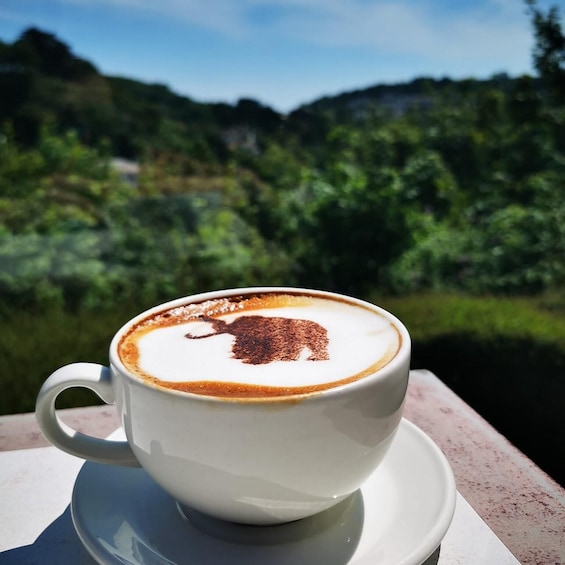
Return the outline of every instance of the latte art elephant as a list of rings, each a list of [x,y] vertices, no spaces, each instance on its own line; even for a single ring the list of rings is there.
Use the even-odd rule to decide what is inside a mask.
[[[309,361],[329,360],[327,330],[319,324],[310,320],[276,317],[252,316],[241,316],[229,323],[219,319],[201,316],[200,319],[212,325],[214,332],[206,335],[199,335],[185,334],[187,339],[202,339],[221,334],[229,334],[235,337],[231,352],[232,357],[245,363],[255,365],[266,364],[276,361],[295,361],[305,357]]]

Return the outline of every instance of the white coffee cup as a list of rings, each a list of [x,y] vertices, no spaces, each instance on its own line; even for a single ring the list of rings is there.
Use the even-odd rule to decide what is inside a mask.
[[[401,420],[409,373],[410,337],[402,322],[384,310],[361,300],[321,291],[280,287],[263,287],[218,291],[186,297],[152,308],[129,321],[116,333],[109,349],[110,367],[89,363],[75,363],[58,369],[46,381],[37,396],[36,415],[44,435],[58,448],[79,457],[103,463],[142,467],[167,492],[184,505],[214,517],[240,523],[262,525],[282,523],[310,516],[333,506],[357,490],[379,465],[390,445]],[[319,381],[323,362],[331,367],[333,350],[326,357],[314,358],[307,346],[300,356],[251,366],[250,361],[234,358],[236,336],[213,331],[207,324],[209,315],[202,316],[199,336],[193,336],[181,323],[175,324],[184,335],[173,339],[189,352],[202,347],[233,348],[227,358],[237,374],[248,370],[255,375],[271,374],[287,376],[292,385],[273,395],[273,383],[269,381],[266,394],[213,393],[178,390],[169,382],[163,383],[127,366],[119,354],[130,339],[141,347],[141,342],[129,337],[148,320],[164,320],[162,313],[220,303],[247,304],[248,298],[268,299],[281,296],[322,305],[320,316],[325,316],[325,303],[338,305],[331,315],[336,332],[329,331],[329,343],[346,352],[345,358],[358,359],[355,342],[341,312],[359,308],[366,319],[393,329],[398,338],[392,354],[383,365],[376,363],[363,370]],[[104,402],[116,405],[127,441],[113,441],[86,436],[66,426],[56,415],[55,402],[61,392],[72,387],[86,387],[97,393]],[[298,319],[309,329],[303,335],[296,331],[293,308],[273,318],[289,317],[287,339],[309,339],[312,321],[304,320],[303,310],[296,310]],[[297,388],[296,377],[314,368],[316,383]],[[191,363],[190,355],[181,369],[190,375],[191,368],[209,370],[206,362]],[[144,353],[140,364],[155,365],[155,355],[165,355],[161,346],[154,355]],[[174,370],[174,365],[157,363],[158,371],[171,372],[171,383],[178,376]],[[370,329],[365,339],[379,351],[377,330]],[[265,311],[243,309],[246,317],[265,319]],[[253,383],[251,389],[264,387]],[[351,344],[340,342],[351,338]]]

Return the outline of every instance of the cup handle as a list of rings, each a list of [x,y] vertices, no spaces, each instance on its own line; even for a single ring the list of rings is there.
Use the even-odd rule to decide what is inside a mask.
[[[139,463],[127,441],[115,441],[98,438],[81,433],[71,428],[59,419],[56,412],[55,403],[59,394],[65,390],[74,387],[81,387],[91,389],[107,404],[111,404],[115,402],[112,384],[112,374],[109,368],[98,364],[90,363],[73,363],[57,370],[48,377],[39,391],[36,402],[36,417],[41,430],[47,439],[58,448],[66,452],[81,458],[103,463],[127,466],[139,466]]]

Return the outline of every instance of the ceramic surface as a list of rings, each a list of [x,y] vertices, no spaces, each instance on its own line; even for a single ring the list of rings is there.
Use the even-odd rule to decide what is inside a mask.
[[[177,300],[154,308],[128,322],[115,336],[110,347],[110,368],[90,363],[73,364],[59,369],[46,380],[38,395],[36,414],[44,435],[56,446],[75,455],[101,463],[139,465],[172,496],[193,508],[221,519],[257,525],[283,523],[317,514],[346,499],[364,483],[385,456],[401,420],[409,374],[410,338],[406,329],[395,317],[376,306],[356,299],[314,290],[278,288],[253,288],[207,293]],[[122,335],[149,315],[193,302],[198,303],[235,296],[283,292],[303,294],[348,302],[387,319],[396,329],[400,338],[399,350],[391,361],[381,368],[355,381],[321,391],[280,397],[224,398],[180,392],[156,385],[129,372],[121,362],[117,351]],[[58,395],[68,387],[90,387],[106,402],[115,403],[128,441],[111,442],[77,433],[62,424],[56,415],[55,405]],[[288,370],[293,371],[293,363],[288,361]]]
[[[75,527],[84,545],[98,562],[107,565],[124,564],[147,565],[257,564],[384,565],[417,565],[437,562],[438,548],[451,522],[455,507],[456,489],[452,471],[444,455],[428,436],[408,421],[402,420],[396,439],[382,464],[356,493],[328,511],[297,522],[269,527],[247,526],[219,521],[180,506],[150,478],[144,470],[86,462],[81,470],[74,487],[71,509]]]

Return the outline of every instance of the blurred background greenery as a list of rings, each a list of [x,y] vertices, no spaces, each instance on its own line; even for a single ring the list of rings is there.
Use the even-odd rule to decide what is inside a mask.
[[[51,371],[68,362],[83,360],[106,362],[110,338],[128,318],[154,304],[197,291],[252,285],[290,285],[329,289],[369,299],[389,309],[406,323],[414,339],[413,367],[430,369],[563,485],[565,430],[561,416],[565,387],[565,43],[556,7],[544,12],[531,5],[537,75],[460,81],[423,79],[324,98],[284,116],[250,99],[233,105],[197,103],[172,93],[167,87],[100,75],[90,62],[77,58],[61,40],[44,31],[29,28],[14,44],[0,44],[0,415],[33,410],[38,388]],[[91,394],[65,393],[60,406],[93,403]]]

